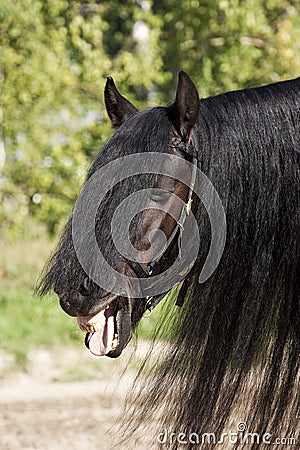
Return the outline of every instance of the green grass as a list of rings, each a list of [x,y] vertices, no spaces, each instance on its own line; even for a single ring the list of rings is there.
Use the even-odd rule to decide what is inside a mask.
[[[15,355],[18,366],[26,366],[27,356],[30,349],[41,346],[48,348],[61,344],[70,343],[76,344],[82,339],[82,335],[77,329],[75,320],[63,313],[59,306],[56,296],[50,296],[40,299],[34,293],[36,281],[51,250],[51,243],[40,239],[36,239],[29,242],[6,243],[0,241],[0,349]]]
[[[42,299],[35,296],[34,291],[37,279],[54,245],[45,239],[42,232],[43,237],[24,242],[9,243],[0,241],[0,349],[15,356],[17,368],[26,368],[28,351],[39,347],[52,348],[64,345],[83,346],[84,335],[77,327],[76,320],[66,315],[61,309],[56,295],[49,295]],[[150,317],[143,319],[138,329],[138,336],[145,339],[151,338],[160,314],[160,306],[158,306]]]

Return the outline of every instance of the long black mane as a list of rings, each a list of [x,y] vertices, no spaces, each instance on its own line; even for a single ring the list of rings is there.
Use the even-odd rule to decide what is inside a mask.
[[[238,422],[246,422],[246,432],[258,433],[261,439],[265,432],[274,436],[295,437],[299,423],[300,279],[300,79],[263,87],[229,93],[201,101],[199,119],[196,125],[195,137],[201,150],[200,167],[216,187],[226,211],[228,231],[225,250],[220,265],[209,280],[201,285],[197,282],[201,267],[200,263],[191,281],[184,307],[177,310],[175,325],[173,320],[173,343],[166,345],[165,352],[160,351],[161,361],[160,366],[145,365],[140,375],[148,377],[134,399],[135,406],[131,418],[131,428],[126,421],[127,434],[132,436],[132,431],[156,419],[164,406],[157,429],[157,434],[167,429],[170,435],[198,433],[200,440],[203,433],[214,433],[219,438],[222,431],[238,432]],[[206,252],[207,224],[203,219],[203,210],[198,210],[198,221],[202,241]],[[181,447],[174,436],[163,445],[175,449]],[[256,441],[249,448],[270,448]],[[184,449],[196,448],[187,439]],[[153,449],[158,445],[154,434]],[[161,320],[166,322],[166,310]],[[209,448],[206,443],[197,448]]]

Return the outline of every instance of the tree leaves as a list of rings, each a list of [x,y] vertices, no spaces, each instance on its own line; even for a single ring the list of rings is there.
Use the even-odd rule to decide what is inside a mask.
[[[131,35],[135,21],[134,16],[144,19],[146,24],[152,13],[144,14],[142,9],[133,2],[119,8],[117,2],[104,3],[90,2],[83,4],[61,0],[21,0],[2,4],[0,12],[1,34],[0,38],[1,52],[0,78],[2,82],[1,91],[2,124],[7,160],[1,176],[0,211],[2,231],[26,226],[25,217],[31,215],[46,225],[49,233],[55,233],[70,211],[91,160],[112,131],[104,115],[103,92],[106,75],[113,74],[127,92],[132,86],[143,87],[147,95],[155,81],[163,78],[158,74],[161,67],[160,59],[155,52],[150,51],[146,56],[140,53]],[[133,19],[126,26],[127,32],[119,32],[119,47],[127,51],[114,53],[107,43],[115,38],[110,32],[112,14],[115,18],[114,28],[123,22],[124,12]],[[156,49],[158,36],[150,31],[149,38]],[[24,213],[20,216],[20,204]]]
[[[6,162],[0,174],[0,217],[2,234],[9,230],[26,230],[30,215],[47,226],[49,233],[55,234],[71,209],[91,160],[111,134],[111,129],[104,111],[103,92],[106,75],[112,75],[123,94],[139,107],[171,102],[174,97],[178,71],[185,70],[192,76],[202,97],[234,89],[238,89],[298,76],[300,72],[300,24],[299,3],[295,0],[249,0],[242,2],[235,0],[191,0],[118,1],[103,2],[91,0],[82,3],[64,0],[19,0],[14,2],[3,2],[0,11],[0,103],[2,122],[1,130],[6,152]]]

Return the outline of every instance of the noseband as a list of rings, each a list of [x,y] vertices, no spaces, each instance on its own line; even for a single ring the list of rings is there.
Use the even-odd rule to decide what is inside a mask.
[[[186,201],[181,210],[181,212],[174,228],[171,234],[164,245],[151,261],[147,265],[144,269],[137,261],[127,260],[127,262],[138,278],[147,278],[151,276],[156,266],[171,246],[177,234],[178,234],[178,244],[179,256],[181,252],[181,239],[184,228],[185,221],[191,210],[192,200],[196,179],[198,163],[198,153],[196,149],[178,139],[173,138],[169,145],[171,148],[175,148],[192,158],[192,163],[193,165],[189,189]],[[146,309],[150,311],[155,307],[166,294],[166,292],[157,296],[147,298]],[[180,290],[176,305],[182,306],[184,297],[187,290],[188,281],[186,278]]]

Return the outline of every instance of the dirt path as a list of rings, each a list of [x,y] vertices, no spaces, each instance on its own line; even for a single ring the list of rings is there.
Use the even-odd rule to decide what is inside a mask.
[[[112,450],[119,438],[110,429],[118,419],[127,392],[132,382],[134,373],[129,370],[126,375],[121,377],[120,373],[123,369],[120,362],[107,360],[99,362],[92,359],[85,353],[62,355],[52,355],[41,352],[33,358],[32,367],[29,374],[18,374],[4,380],[0,388],[0,450],[30,450],[34,449],[43,450],[86,450],[90,449],[105,450]],[[138,450],[150,450],[151,444],[144,442],[134,448]],[[67,381],[72,377],[91,378],[87,381]],[[129,446],[119,445],[118,450],[127,450]]]

